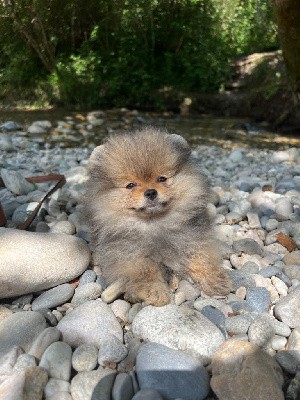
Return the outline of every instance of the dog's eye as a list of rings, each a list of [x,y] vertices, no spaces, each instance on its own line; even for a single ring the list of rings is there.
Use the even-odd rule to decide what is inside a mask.
[[[132,189],[136,187],[136,184],[134,183],[130,183],[126,185],[127,190],[128,189]]]
[[[167,178],[163,176],[161,176],[157,178],[157,182],[159,183],[164,182],[168,179]]]

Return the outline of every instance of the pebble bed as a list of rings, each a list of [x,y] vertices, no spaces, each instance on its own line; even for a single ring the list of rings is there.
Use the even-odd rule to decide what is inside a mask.
[[[210,180],[214,193],[209,209],[216,222],[216,231],[222,243],[223,264],[233,281],[233,291],[226,297],[208,297],[187,279],[179,282],[173,291],[171,304],[159,308],[140,303],[133,304],[122,295],[119,282],[106,286],[99,267],[93,267],[90,260],[89,233],[83,213],[81,199],[87,177],[87,161],[94,145],[64,148],[58,144],[50,147],[40,137],[53,129],[51,121],[37,121],[25,130],[10,121],[0,127],[0,160],[1,176],[7,187],[0,189],[0,200],[8,218],[7,228],[0,228],[0,398],[4,400],[92,400],[157,400],[161,399],[192,400],[210,399],[231,400],[299,399],[300,392],[300,149],[293,148],[277,151],[242,148],[230,150],[214,146],[200,146],[193,151]],[[30,233],[15,229],[26,217],[48,190],[52,187],[51,183],[30,184],[23,177],[58,173],[66,175],[67,183],[44,204],[34,222]],[[72,139],[72,132],[91,132],[99,126],[111,132],[103,112],[93,112],[79,122],[71,118],[59,122],[55,128],[56,134]]]

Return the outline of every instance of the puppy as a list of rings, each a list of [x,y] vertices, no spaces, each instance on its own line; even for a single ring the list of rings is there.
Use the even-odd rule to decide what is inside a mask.
[[[160,306],[167,304],[170,300],[168,282],[173,274],[182,277],[189,275],[207,295],[224,295],[230,293],[231,285],[225,270],[220,266],[221,260],[207,208],[210,191],[206,180],[200,171],[196,161],[191,155],[191,151],[185,138],[149,127],[138,131],[110,136],[104,144],[95,148],[89,160],[89,176],[85,199],[85,207],[90,226],[94,251],[94,263],[101,266],[107,283],[120,279],[126,282],[124,291],[128,292],[149,304]]]

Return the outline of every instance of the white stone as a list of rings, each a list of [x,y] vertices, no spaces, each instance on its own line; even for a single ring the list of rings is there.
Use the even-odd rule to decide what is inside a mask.
[[[29,182],[17,171],[13,171],[6,169],[2,168],[1,171],[1,176],[7,189],[11,191],[13,193],[17,195],[22,195],[27,194],[35,189],[35,185]]]
[[[1,257],[0,260],[0,298],[6,298],[43,290],[69,281],[80,275],[84,271],[88,265],[90,260],[90,252],[86,242],[78,238],[72,236],[61,234],[39,233],[4,228],[0,228]]]
[[[57,341],[51,344],[45,351],[42,356],[40,361],[39,366],[47,370],[49,377],[66,381],[70,380],[71,372],[71,368],[72,350],[70,346],[66,343]]]
[[[167,305],[162,307],[147,306],[140,311],[133,320],[132,329],[134,334],[141,336],[143,339],[162,344],[176,350],[183,350],[200,359],[203,363],[208,364],[213,353],[224,341],[224,337],[220,330],[204,316],[196,311],[173,305]]]
[[[26,312],[19,312],[11,315],[6,318],[0,322],[0,359],[13,348],[17,346],[21,347],[26,353],[29,350],[32,344],[38,336],[47,326],[45,318],[41,314],[37,312],[31,311]]]
[[[9,135],[5,134],[0,134],[0,150],[3,151],[13,151],[14,149],[14,148],[11,137]]]
[[[109,335],[115,335],[121,342],[123,339],[123,332],[121,327],[115,316],[108,305],[100,300],[98,299],[85,302],[66,314],[66,316],[58,323],[57,328],[62,334],[63,340],[71,346],[76,347],[84,343],[91,343],[95,345],[99,348],[102,340],[103,340]]]

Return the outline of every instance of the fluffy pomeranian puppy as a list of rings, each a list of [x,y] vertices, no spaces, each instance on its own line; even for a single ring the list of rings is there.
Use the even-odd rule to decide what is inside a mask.
[[[231,284],[225,270],[220,266],[221,260],[207,208],[210,191],[206,180],[200,171],[196,161],[191,155],[191,151],[185,139],[177,135],[149,127],[138,131],[110,136],[104,144],[95,148],[89,160],[89,177],[85,199],[85,206],[90,227],[94,252],[94,264],[99,265],[108,284],[120,279],[124,280],[124,291],[152,305],[159,306],[167,304],[170,300],[170,290],[167,283],[172,275],[183,277],[189,275],[207,295],[224,295],[230,292]]]

